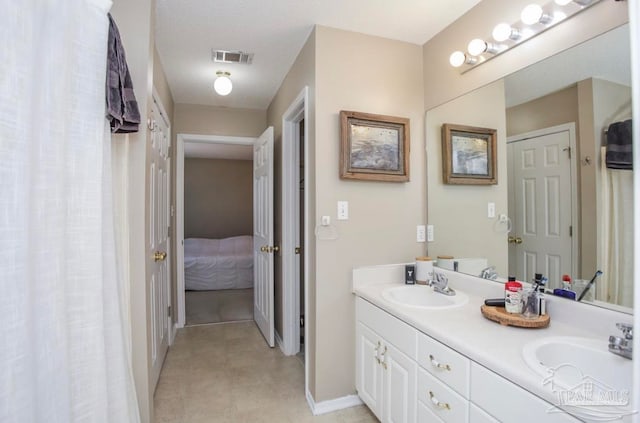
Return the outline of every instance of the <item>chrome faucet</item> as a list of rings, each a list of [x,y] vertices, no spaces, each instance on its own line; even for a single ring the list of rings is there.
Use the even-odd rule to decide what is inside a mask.
[[[620,337],[611,335],[609,338],[609,351],[617,355],[630,359],[632,359],[633,351],[633,326],[629,324],[621,323],[617,323],[615,326],[623,332],[624,337]]]
[[[456,295],[455,290],[449,287],[448,286],[448,278],[442,273],[434,272],[434,279],[428,284],[433,287],[434,291],[448,296],[452,296]]]
[[[496,280],[498,276],[497,272],[494,266],[490,266],[482,270],[479,276],[482,278],[492,280]]]

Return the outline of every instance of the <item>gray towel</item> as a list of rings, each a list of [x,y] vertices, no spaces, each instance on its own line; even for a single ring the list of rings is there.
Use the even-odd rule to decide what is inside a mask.
[[[125,54],[118,29],[111,15],[109,13],[109,27],[107,61],[106,96],[106,102],[107,118],[109,119],[112,133],[124,133],[137,132],[140,121],[140,115],[134,92],[131,78],[126,61]]]
[[[627,120],[622,122],[617,122],[610,125],[607,131],[606,162],[607,168],[633,170],[632,141],[632,120]]]

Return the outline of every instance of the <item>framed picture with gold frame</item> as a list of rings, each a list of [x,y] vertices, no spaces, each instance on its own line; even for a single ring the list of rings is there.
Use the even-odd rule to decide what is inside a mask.
[[[403,182],[410,181],[409,162],[410,139],[409,126],[410,120],[406,118],[349,111],[340,111],[341,129],[340,178],[378,181]]]
[[[442,126],[443,181],[446,184],[477,185],[490,185],[497,184],[497,165],[496,161],[497,133],[495,129],[467,126],[447,123]]]

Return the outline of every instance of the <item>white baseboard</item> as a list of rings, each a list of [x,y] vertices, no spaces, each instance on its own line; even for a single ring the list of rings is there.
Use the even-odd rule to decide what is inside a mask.
[[[356,406],[361,405],[362,402],[358,395],[350,395],[334,399],[316,403],[309,391],[306,391],[306,398],[313,415],[320,415]]]
[[[169,328],[169,345],[173,345],[178,328],[178,326],[176,322],[174,325],[170,325]]]

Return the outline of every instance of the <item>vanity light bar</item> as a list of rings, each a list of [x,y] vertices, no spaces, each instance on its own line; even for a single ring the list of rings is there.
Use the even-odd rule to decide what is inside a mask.
[[[599,2],[601,0],[551,0],[543,6],[534,3],[527,6],[522,11],[520,20],[511,25],[503,22],[496,25],[492,32],[492,36],[486,39],[476,38],[469,43],[467,52],[459,51],[453,52],[450,57],[450,65],[456,68],[461,68],[461,75],[479,65],[540,34],[569,18],[576,15]]]

